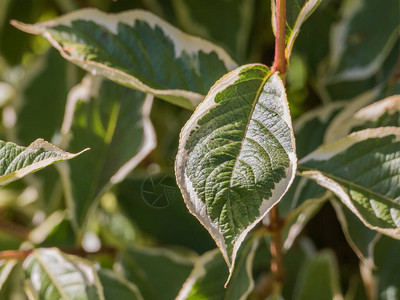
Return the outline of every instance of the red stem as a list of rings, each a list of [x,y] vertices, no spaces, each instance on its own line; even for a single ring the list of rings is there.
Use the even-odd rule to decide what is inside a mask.
[[[276,24],[275,47],[275,54],[274,63],[272,67],[272,73],[277,71],[283,75],[286,74],[286,66],[285,49],[286,45],[285,41],[286,37],[286,0],[276,0]]]

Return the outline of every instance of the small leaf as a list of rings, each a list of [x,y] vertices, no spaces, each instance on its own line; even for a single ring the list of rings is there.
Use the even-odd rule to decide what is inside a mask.
[[[180,144],[175,165],[177,181],[190,212],[195,215],[215,240],[223,255],[231,271],[240,245],[249,231],[254,227],[283,196],[293,181],[297,162],[290,116],[283,83],[277,74],[271,74],[267,67],[257,64],[243,66],[226,75],[217,82],[181,131]]]
[[[285,52],[286,60],[289,61],[294,43],[302,25],[316,9],[323,0],[288,0],[286,3],[286,15],[287,19],[286,26],[287,31],[286,34],[286,48]],[[276,31],[276,0],[271,1],[272,7],[272,25],[275,33]]]
[[[99,278],[104,290],[105,300],[142,300],[143,298],[140,293],[137,287],[133,284],[129,282],[124,278],[118,275],[114,272],[110,270],[105,269],[101,269],[97,272],[99,277]]]
[[[123,276],[138,287],[143,298],[147,300],[166,300],[175,299],[182,285],[190,273],[193,267],[193,258],[184,256],[176,252],[167,249],[145,248],[128,248],[121,257],[119,262],[120,270]]]
[[[255,287],[252,271],[255,253],[259,245],[259,238],[251,238],[244,246],[239,256],[238,262],[234,272],[230,279],[226,288],[224,288],[225,280],[229,274],[226,268],[226,264],[223,257],[217,248],[202,255],[196,262],[193,270],[183,286],[176,300],[193,299],[199,300],[216,299],[227,300],[242,299],[246,299]]]
[[[26,276],[25,289],[28,295],[32,295],[31,299],[77,299],[104,300],[103,289],[96,272],[91,264],[87,261],[71,255],[67,255],[54,248],[42,248],[36,249],[28,256],[23,265]]]
[[[188,35],[148,12],[140,10],[129,11],[117,14],[107,14],[95,9],[82,9],[53,20],[32,25],[25,24],[15,21],[11,24],[22,30],[30,33],[43,35],[60,52],[63,57],[90,72],[104,76],[119,83],[141,91],[155,95],[160,98],[180,106],[191,109],[197,106],[213,83],[222,75],[236,67],[236,64],[223,49],[197,37]]]
[[[66,112],[62,128],[62,132],[65,141],[69,142],[69,149],[72,151],[86,145],[92,148],[92,153],[79,161],[58,167],[62,177],[63,184],[66,191],[67,203],[72,210],[75,223],[80,227],[86,223],[88,212],[104,193],[115,184],[120,182],[154,149],[156,144],[154,131],[149,117],[153,99],[151,95],[147,96],[141,92],[124,87],[103,78],[88,76],[83,79],[82,83],[73,89],[69,96]]]
[[[69,153],[62,150],[48,142],[47,142],[42,139],[38,139],[26,147],[22,147],[10,142],[0,141],[0,186],[5,185],[11,182],[19,179],[29,174],[39,170],[54,163],[71,159],[79,155],[89,149],[86,149],[76,154]]]
[[[296,286],[296,290],[293,299],[300,300],[314,300],[312,299],[320,300],[343,299],[340,288],[340,281],[337,262],[334,254],[328,251],[323,251],[307,259],[298,275],[298,280]]]
[[[335,193],[346,206],[369,228],[400,240],[400,127],[384,127],[356,132],[330,145],[321,147],[304,158],[300,162],[299,168],[302,172],[301,175],[311,178],[319,184]]]

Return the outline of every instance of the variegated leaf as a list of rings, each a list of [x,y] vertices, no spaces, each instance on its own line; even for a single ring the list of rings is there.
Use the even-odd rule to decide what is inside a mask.
[[[73,214],[75,224],[80,228],[86,224],[88,212],[92,210],[100,198],[110,188],[123,180],[155,147],[156,143],[154,130],[150,120],[150,113],[153,101],[153,97],[117,84],[104,78],[88,75],[72,90],[69,95],[64,122],[61,130],[64,140],[71,150],[78,149],[83,145],[87,145],[92,148],[92,154],[78,161],[59,166],[63,185],[66,192],[67,203]]]
[[[188,208],[208,230],[220,249],[231,271],[240,245],[249,231],[254,227],[283,196],[293,181],[297,161],[290,115],[283,83],[277,74],[272,74],[266,66],[257,64],[243,66],[226,75],[217,82],[181,131],[180,144],[175,165],[177,180]]]
[[[65,254],[54,248],[42,248],[36,249],[28,256],[23,265],[26,277],[25,285],[25,289],[30,299],[77,299],[104,300],[103,289],[97,274],[90,262],[75,256]]]
[[[79,155],[87,149],[75,154],[64,151],[48,142],[47,142],[42,139],[38,139],[26,147],[19,146],[13,143],[9,142],[0,141],[0,186],[5,185],[11,182],[19,179],[29,174],[37,171],[54,163],[71,159]]]
[[[223,49],[205,40],[186,34],[149,12],[138,10],[128,11],[117,14],[107,14],[95,9],[82,9],[52,20],[32,25],[13,21],[13,25],[24,31],[35,34],[40,34],[49,40],[52,45],[59,50],[63,57],[92,73],[104,76],[123,85],[151,94],[177,105],[187,108],[192,109],[201,101],[213,83],[226,72],[235,68],[236,64]]]
[[[286,47],[285,54],[287,61],[289,60],[295,40],[299,32],[302,25],[316,9],[323,0],[288,0],[286,3],[286,16],[287,20],[286,25],[287,32],[286,33]],[[272,7],[272,24],[275,34],[276,32],[276,0],[271,1]]]
[[[302,159],[299,166],[303,176],[311,178],[319,184],[335,193],[346,206],[369,228],[400,240],[400,127],[383,127],[382,128],[370,129],[356,132],[340,140],[333,144],[321,147]]]
[[[342,3],[341,11],[342,19],[332,28],[331,37],[331,52],[329,66],[330,71],[327,80],[331,83],[347,80],[365,79],[377,72],[394,47],[398,38],[398,32],[400,27],[399,16],[400,5],[398,0],[387,0],[383,2],[379,0],[347,0]],[[386,20],[376,22],[372,20]]]

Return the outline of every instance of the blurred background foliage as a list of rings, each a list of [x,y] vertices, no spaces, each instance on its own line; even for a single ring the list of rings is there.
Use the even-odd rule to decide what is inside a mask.
[[[9,20],[14,19],[27,23],[34,23],[49,19],[80,8],[95,7],[107,12],[116,12],[137,8],[149,10],[185,31],[212,41],[226,49],[239,64],[258,62],[271,65],[273,60],[274,38],[270,20],[271,10],[269,1],[261,0],[186,0],[0,0],[0,139],[27,145],[39,136],[57,145],[60,141],[60,131],[69,91],[82,80],[85,72],[62,59],[44,38],[24,33],[11,26]],[[70,219],[58,172],[51,167],[0,189],[0,251],[31,247],[81,247],[91,251],[106,245],[122,249],[130,245],[163,246],[201,254],[216,246],[200,223],[188,213],[175,182],[173,170],[180,130],[192,112],[155,99],[151,115],[157,138],[157,147],[126,179],[102,197],[94,213],[90,215],[86,231],[79,236]],[[293,120],[316,107],[336,101],[348,101],[361,94],[378,88],[375,100],[400,92],[400,81],[396,69],[399,63],[399,37],[387,45],[387,40],[374,39],[378,53],[384,48],[388,48],[378,67],[363,76],[342,77],[340,67],[331,62],[335,49],[331,34],[335,27],[343,21],[343,0],[324,0],[315,12],[303,26],[294,46],[287,77],[287,93]],[[339,263],[342,291],[350,290],[363,299],[358,260],[346,241],[333,209],[328,201],[308,224],[302,235],[311,239],[317,249],[332,248]],[[349,47],[362,47],[362,42],[370,35],[379,35],[380,29],[369,30],[369,15],[365,12],[356,21],[360,26],[348,37]],[[0,299],[24,299],[17,266],[0,292]],[[158,207],[151,206],[142,194],[146,189],[161,194],[166,193],[165,186],[171,189],[167,203]],[[290,261],[293,257],[305,254],[293,251],[288,254],[288,289],[284,292],[290,294],[292,275],[298,271]],[[110,268],[114,262],[107,255],[93,257],[103,267]],[[358,49],[348,49],[347,64],[359,63],[352,53]],[[256,254],[254,273],[265,267],[265,258],[257,260]],[[374,14],[384,14],[388,10],[377,11],[371,6]],[[322,254],[322,261],[332,254]],[[190,15],[184,6],[190,7]],[[378,18],[392,19],[383,15]]]

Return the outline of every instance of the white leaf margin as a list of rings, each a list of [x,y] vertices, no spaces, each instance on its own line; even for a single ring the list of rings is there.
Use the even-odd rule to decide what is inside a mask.
[[[334,209],[337,217],[341,226],[343,233],[348,243],[354,252],[363,264],[369,268],[373,269],[376,268],[374,261],[374,250],[376,243],[380,240],[381,234],[377,232],[376,233],[375,237],[369,245],[368,248],[368,254],[366,257],[357,246],[352,237],[348,229],[348,224],[347,219],[343,211],[343,207],[338,200],[334,199],[330,199],[330,202]]]
[[[398,38],[400,26],[394,29],[380,53],[367,65],[363,67],[344,70],[340,73],[336,73],[336,70],[340,63],[340,62],[348,44],[347,40],[350,23],[352,19],[364,5],[367,5],[367,0],[359,0],[355,1],[344,1],[342,9],[342,15],[343,19],[336,24],[334,24],[331,30],[330,41],[331,48],[330,55],[330,75],[326,79],[329,84],[333,84],[341,81],[352,80],[360,80],[365,79],[377,72],[395,45]]]
[[[282,87],[283,94],[281,98],[281,117],[291,129],[291,139],[293,152],[288,153],[290,164],[287,170],[287,176],[275,185],[276,189],[272,190],[272,197],[269,199],[265,199],[260,208],[260,216],[244,230],[240,234],[234,244],[232,257],[228,256],[224,239],[218,228],[218,223],[212,222],[207,213],[206,206],[197,196],[185,171],[186,161],[188,156],[188,152],[185,148],[185,144],[189,137],[192,130],[196,129],[198,120],[202,117],[209,111],[218,105],[214,100],[216,95],[235,83],[239,79],[239,75],[242,70],[254,66],[265,66],[261,64],[249,64],[244,65],[225,75],[215,83],[202,103],[197,107],[195,111],[182,129],[180,135],[178,151],[175,163],[175,172],[177,183],[181,191],[184,200],[191,214],[195,216],[200,222],[205,227],[220,249],[229,268],[231,277],[234,266],[236,255],[243,241],[250,230],[255,227],[280,200],[290,187],[294,179],[297,166],[296,148],[290,112],[284,85],[278,74],[279,73],[272,73],[266,82],[270,79]],[[274,196],[278,193],[279,197]]]
[[[373,103],[361,108],[361,109],[354,113],[354,109],[358,107],[352,106],[345,110],[342,116],[347,120],[340,118],[334,121],[329,129],[326,134],[326,140],[329,142],[349,134],[352,128],[363,124],[369,121],[374,121],[376,120],[385,113],[393,114],[394,113],[400,111],[400,95],[392,95],[394,96],[387,97],[379,101]],[[358,104],[363,105],[363,103],[361,102]]]
[[[33,142],[20,154],[16,158],[20,155],[24,155],[24,152],[32,150],[43,149],[46,151],[53,151],[59,153],[59,156],[50,157],[37,162],[35,162],[25,167],[8,174],[0,176],[0,186],[3,186],[9,183],[19,179],[29,174],[40,170],[54,163],[63,161],[71,159],[76,157],[89,149],[89,147],[75,154],[67,152],[46,141],[42,139],[38,139]]]
[[[323,0],[308,0],[302,8],[298,16],[294,25],[291,33],[287,41],[287,45],[285,51],[285,56],[287,61],[289,61],[294,43],[296,38],[300,31],[300,29],[303,24],[317,8]]]
[[[31,254],[26,258],[23,264],[23,268],[26,269],[31,260],[36,260],[48,277],[52,279],[57,289],[64,299],[73,299],[63,292],[63,285],[53,273],[49,264],[45,263],[43,257],[50,256],[58,263],[66,263],[78,272],[83,276],[82,284],[92,284],[97,287],[97,291],[99,296],[99,300],[105,300],[101,283],[96,271],[95,270],[93,265],[88,261],[76,256],[66,254],[62,252],[57,248],[39,248],[33,250]],[[36,280],[40,279],[32,275],[31,278],[25,281],[24,289],[27,294],[29,299],[37,299],[36,295],[36,291],[42,284]]]
[[[324,161],[329,159],[339,153],[344,151],[356,143],[372,138],[382,138],[391,135],[396,135],[396,142],[400,140],[400,127],[379,127],[381,128],[368,129],[352,133],[347,137],[342,139],[331,145],[322,146],[299,161],[299,165],[311,160],[318,161]],[[396,220],[392,219],[396,224],[398,228],[383,228],[376,226],[374,226],[367,222],[352,202],[351,198],[339,183],[317,170],[312,170],[310,171],[303,171],[300,175],[311,179],[315,181],[320,185],[326,188],[335,194],[363,223],[366,227],[389,236],[396,239],[400,239],[400,218],[396,215]],[[400,204],[394,201],[390,201],[396,206],[400,209]]]
[[[284,251],[288,251],[291,248],[295,241],[309,221],[319,210],[328,200],[330,193],[327,193],[320,198],[311,198],[307,200],[294,210],[289,213],[285,218],[285,223],[282,236],[283,242],[283,247]]]
[[[142,107],[142,112],[144,136],[141,148],[139,150],[134,156],[123,165],[119,169],[110,179],[99,194],[102,195],[114,185],[119,183],[124,180],[129,173],[146,157],[155,149],[157,144],[155,131],[151,121],[150,117],[154,96],[148,93]],[[98,76],[87,74],[78,85],[72,88],[68,95],[64,118],[61,128],[61,143],[64,147],[68,147],[71,137],[71,133],[70,132],[73,121],[76,106],[79,101],[88,102],[91,97],[95,97],[98,95],[99,89],[103,80],[108,80]],[[66,201],[70,209],[74,211],[73,189],[70,180],[70,165],[61,163],[57,165],[57,170],[59,171],[64,190]],[[95,209],[95,205],[92,205],[91,210]]]
[[[315,11],[322,1],[323,0],[308,0],[303,6],[300,11],[297,17],[293,27],[291,33],[286,42],[285,57],[287,62],[289,61],[294,43],[296,38],[300,31],[300,29],[303,24],[311,15]],[[271,0],[271,22],[273,31],[276,36],[276,0]]]
[[[365,106],[369,105],[375,101],[379,96],[381,92],[381,85],[370,90],[365,92],[353,99],[350,103],[347,101],[348,105],[340,112],[334,118],[326,130],[324,137],[324,144],[330,144],[342,138],[347,136],[354,123],[353,118],[356,113]]]
[[[204,95],[185,90],[175,89],[162,90],[152,88],[131,75],[117,69],[103,65],[99,63],[88,60],[84,60],[72,57],[52,36],[47,29],[59,25],[63,25],[70,26],[72,21],[79,20],[91,21],[105,27],[115,35],[118,31],[118,24],[122,23],[132,27],[136,21],[144,21],[154,28],[157,26],[161,28],[165,35],[171,39],[175,47],[175,53],[176,57],[181,56],[183,51],[190,54],[201,51],[207,54],[213,52],[215,52],[220,60],[223,61],[227,70],[232,70],[237,67],[237,63],[220,47],[206,40],[185,33],[148,11],[137,9],[114,14],[108,14],[93,8],[85,8],[65,15],[52,20],[31,25],[13,20],[11,24],[17,28],[28,33],[35,34],[39,34],[46,38],[60,53],[66,59],[76,64],[90,73],[104,76],[121,84],[131,86],[143,92],[148,93],[168,99],[171,103],[180,105],[187,108],[194,108],[204,99]],[[176,97],[182,98],[182,101],[173,100]],[[186,98],[191,102],[185,104]]]
[[[316,119],[321,123],[327,123],[332,114],[336,111],[340,110],[344,108],[348,105],[348,101],[336,101],[322,106],[304,113],[297,119],[293,122],[294,132],[299,133],[303,128],[306,124]]]
[[[18,260],[14,259],[10,260],[4,260],[0,261],[0,291],[4,284],[7,280],[14,267],[15,267],[18,262]]]

